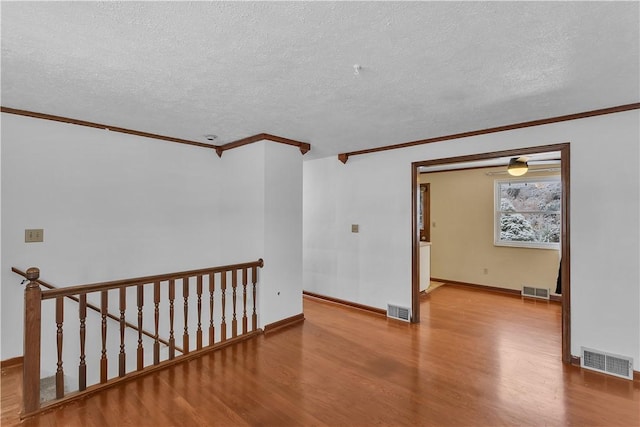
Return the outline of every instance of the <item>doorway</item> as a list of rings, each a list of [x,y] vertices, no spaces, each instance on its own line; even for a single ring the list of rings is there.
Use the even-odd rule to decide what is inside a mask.
[[[555,152],[560,152],[560,170],[562,193],[560,246],[562,260],[559,273],[562,284],[562,360],[566,363],[571,363],[570,328],[570,231],[569,225],[570,189],[570,174],[569,143],[558,144],[501,151],[456,157],[413,162],[412,167],[412,275],[412,322],[417,324],[420,320],[419,269],[419,246],[422,235],[420,228],[419,208],[424,208],[420,206],[420,187],[418,183],[419,168],[434,168],[440,170],[451,170],[475,167],[482,167],[499,161],[503,158],[510,158],[542,153]]]

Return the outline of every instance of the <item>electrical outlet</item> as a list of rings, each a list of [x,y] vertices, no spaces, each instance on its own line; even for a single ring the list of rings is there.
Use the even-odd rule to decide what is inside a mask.
[[[487,275],[489,271],[488,268],[484,268],[483,271],[484,274]]]
[[[43,238],[44,230],[42,229],[25,229],[25,243],[42,242],[43,242]]]
[[[359,225],[357,224],[353,224],[352,223],[351,228],[352,233],[358,233],[359,231]]]

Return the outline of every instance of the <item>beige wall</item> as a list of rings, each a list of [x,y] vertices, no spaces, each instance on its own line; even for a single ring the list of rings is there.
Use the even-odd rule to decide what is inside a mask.
[[[430,183],[431,202],[431,277],[476,284],[520,290],[523,284],[555,290],[559,263],[559,250],[521,248],[494,246],[494,180],[508,179],[508,175],[486,175],[492,171],[504,171],[504,168],[481,169],[420,174],[420,183]],[[535,177],[550,176],[538,172]]]

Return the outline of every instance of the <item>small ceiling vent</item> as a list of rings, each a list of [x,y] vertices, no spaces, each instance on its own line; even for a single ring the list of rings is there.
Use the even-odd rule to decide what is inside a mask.
[[[607,353],[597,350],[581,347],[581,367],[616,376],[628,379],[633,380],[633,360],[631,357],[623,356]]]
[[[398,305],[387,304],[387,317],[409,322],[411,316],[410,309],[406,307],[396,306]]]

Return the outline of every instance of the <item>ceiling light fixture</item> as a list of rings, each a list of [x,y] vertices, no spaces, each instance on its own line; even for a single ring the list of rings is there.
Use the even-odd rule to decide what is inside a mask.
[[[527,161],[523,158],[512,158],[509,163],[507,170],[508,173],[513,176],[521,176],[528,172],[528,165]]]

